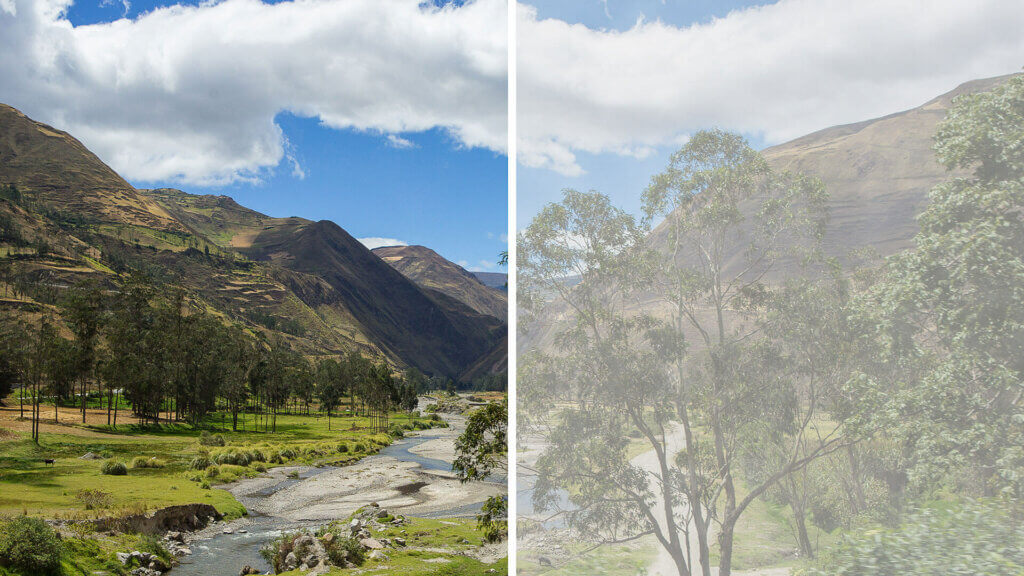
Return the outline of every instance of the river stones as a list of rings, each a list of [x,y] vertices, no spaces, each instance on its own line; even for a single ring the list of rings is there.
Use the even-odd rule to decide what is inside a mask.
[[[298,558],[294,552],[289,552],[285,558],[284,563],[286,570],[293,570],[297,568],[299,564]]]
[[[245,565],[239,573],[239,576],[247,576],[260,574],[259,570],[249,565]]]

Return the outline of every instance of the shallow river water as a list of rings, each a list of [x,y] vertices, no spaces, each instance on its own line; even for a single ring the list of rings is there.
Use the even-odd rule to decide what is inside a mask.
[[[170,573],[174,576],[236,576],[244,565],[249,565],[265,573],[272,569],[259,553],[260,548],[284,533],[302,528],[315,528],[323,522],[300,522],[280,517],[251,513],[251,515],[231,524],[232,534],[217,533],[191,544],[193,554],[182,558],[180,566],[174,568]],[[417,463],[423,470],[448,472],[452,464],[443,460],[429,458],[410,452],[409,449],[439,437],[428,433],[399,440],[381,450],[378,456],[387,456],[400,461]],[[245,495],[236,495],[239,501],[251,511],[260,509],[259,500],[333,468],[324,467],[310,469],[300,474],[300,478],[284,480],[268,488]],[[482,503],[477,502],[419,515],[423,517],[470,517],[479,513]],[[416,482],[402,488],[412,493],[420,489],[426,483]]]

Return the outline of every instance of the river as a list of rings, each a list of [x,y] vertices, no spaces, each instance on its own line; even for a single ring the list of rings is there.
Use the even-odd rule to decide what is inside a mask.
[[[395,442],[378,453],[347,467],[283,467],[272,469],[265,475],[224,486],[249,510],[249,516],[230,523],[217,523],[188,538],[194,554],[181,558],[181,564],[172,570],[173,576],[236,576],[244,565],[249,565],[265,573],[272,569],[259,553],[260,548],[283,533],[304,528],[314,528],[334,520],[343,520],[358,508],[374,501],[396,514],[420,517],[471,517],[477,514],[486,498],[505,491],[505,478],[495,478],[493,482],[460,483],[450,469],[454,456],[454,439],[464,430],[465,418],[446,415],[450,428],[421,431]],[[291,470],[300,472],[297,480],[286,477]]]

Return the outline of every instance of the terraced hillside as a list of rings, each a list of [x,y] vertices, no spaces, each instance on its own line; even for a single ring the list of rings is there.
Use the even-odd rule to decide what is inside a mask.
[[[194,304],[208,309],[255,332],[282,339],[308,355],[327,355],[351,350],[387,357],[396,367],[415,366],[427,373],[456,378],[490,351],[504,335],[503,321],[479,313],[447,296],[423,288],[398,273],[335,224],[294,218],[275,218],[250,210],[223,196],[196,196],[177,190],[137,190],[67,133],[33,121],[11,107],[0,106],[0,198],[0,306],[7,311],[41,310],[57,302],[63,288],[90,277],[115,290],[125,275],[140,271],[160,282],[183,287]]]

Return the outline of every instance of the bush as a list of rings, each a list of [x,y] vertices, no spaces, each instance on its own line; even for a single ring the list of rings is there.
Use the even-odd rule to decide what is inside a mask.
[[[365,444],[361,442],[359,442],[355,444],[354,449],[355,452],[365,452],[366,448]]]
[[[217,446],[221,447],[225,446],[226,442],[224,438],[221,434],[212,435],[207,431],[205,430],[201,432],[199,440],[200,444],[206,446]]]
[[[404,438],[404,431],[402,427],[397,425],[393,425],[388,433],[394,438]]]
[[[218,477],[220,473],[219,466],[211,466],[206,469],[206,478],[214,479]]]
[[[91,510],[95,508],[105,508],[109,506],[111,502],[111,494],[98,490],[83,489],[76,492],[75,498],[84,504],[86,510]]]
[[[279,451],[274,451],[269,454],[268,461],[274,464],[279,464],[283,463],[283,459]]]
[[[1024,573],[1024,525],[1006,505],[969,502],[951,509],[927,509],[911,515],[901,527],[891,530],[872,530],[846,537],[814,567],[798,573],[804,576],[865,576],[877,574],[897,574],[903,576],[953,576],[967,574],[978,576],[994,576]]]
[[[130,467],[134,469],[153,468],[163,468],[165,464],[164,462],[154,457],[148,459],[142,456],[136,456],[131,462]]]
[[[0,565],[19,570],[27,574],[56,574],[60,573],[61,551],[62,546],[58,535],[50,526],[40,519],[22,516],[7,520],[0,520]]]
[[[337,450],[338,452],[343,454],[349,452],[349,448],[347,444],[348,443],[342,443],[337,446]]]
[[[358,566],[363,564],[365,560],[365,554],[363,549],[357,539],[350,537],[343,537],[338,533],[332,541],[324,545],[331,563],[337,566],[342,567],[346,566],[346,562]]]
[[[123,462],[112,460],[106,460],[101,466],[101,473],[107,475],[127,475],[128,469],[125,463]]]

